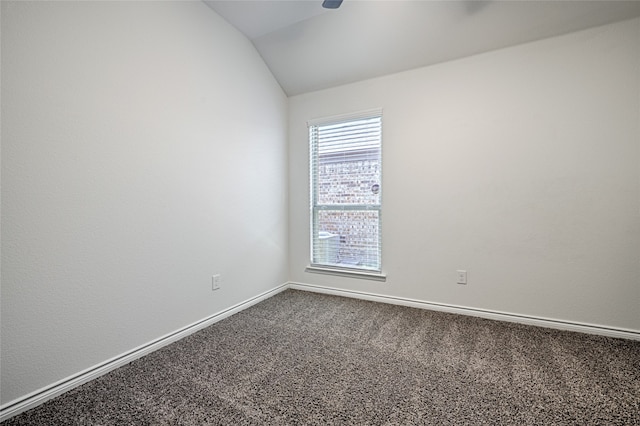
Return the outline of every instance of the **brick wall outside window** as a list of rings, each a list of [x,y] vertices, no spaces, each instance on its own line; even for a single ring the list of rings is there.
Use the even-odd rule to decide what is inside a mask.
[[[318,204],[379,204],[380,193],[374,189],[374,185],[380,185],[380,162],[375,160],[362,160],[337,162],[326,163],[320,162],[318,172]],[[325,231],[339,236],[339,243],[335,263],[348,265],[372,266],[368,259],[376,259],[378,250],[372,250],[368,254],[366,247],[376,247],[379,241],[378,218],[379,212],[375,210],[363,211],[346,211],[324,210],[318,212],[318,231]]]

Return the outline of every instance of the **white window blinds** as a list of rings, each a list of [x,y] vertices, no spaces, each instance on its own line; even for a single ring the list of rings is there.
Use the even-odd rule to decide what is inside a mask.
[[[336,118],[309,125],[311,170],[311,264],[316,265],[375,271],[381,271],[381,151],[382,117],[379,111],[361,116]]]

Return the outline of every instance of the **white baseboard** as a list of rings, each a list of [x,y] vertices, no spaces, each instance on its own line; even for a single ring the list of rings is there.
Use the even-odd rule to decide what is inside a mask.
[[[488,319],[513,322],[550,328],[635,340],[640,340],[640,331],[621,329],[603,326],[570,322],[551,319],[444,304],[391,296],[292,282],[281,285],[189,325],[73,375],[5,404],[0,407],[0,422],[41,404],[59,395],[135,360],[243,310],[279,293],[289,288],[300,290],[334,295],[417,308],[481,317]]]
[[[47,401],[89,381],[97,378],[117,368],[127,364],[139,358],[211,325],[234,314],[252,306],[287,289],[288,282],[221,311],[201,320],[184,327],[108,360],[45,387],[5,404],[0,407],[0,423],[20,413],[35,407]]]
[[[399,297],[320,286],[293,282],[289,282],[288,288],[360,299],[417,308],[474,316],[494,320],[505,321],[556,329],[634,340],[640,340],[640,331],[566,321],[502,312],[431,302]]]

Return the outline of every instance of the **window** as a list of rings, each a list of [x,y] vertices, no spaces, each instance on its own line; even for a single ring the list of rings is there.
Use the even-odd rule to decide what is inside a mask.
[[[342,268],[362,271],[381,272],[381,144],[382,122],[381,111],[370,112],[313,122],[309,126],[310,147],[311,199],[311,266]]]

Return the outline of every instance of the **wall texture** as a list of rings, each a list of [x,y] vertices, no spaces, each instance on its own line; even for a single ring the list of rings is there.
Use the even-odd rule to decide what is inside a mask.
[[[3,404],[79,372],[270,289],[287,282],[287,99],[250,42],[201,2],[2,2],[2,195],[1,400]],[[222,288],[214,293],[211,289],[211,274],[222,274]]]
[[[636,19],[411,71],[290,98],[289,138],[290,206],[290,281],[337,288],[566,321],[640,331],[640,42],[640,20]],[[383,269],[389,277],[385,283],[307,273],[309,227],[307,120],[383,107]],[[468,270],[468,285],[456,285],[456,269]]]

